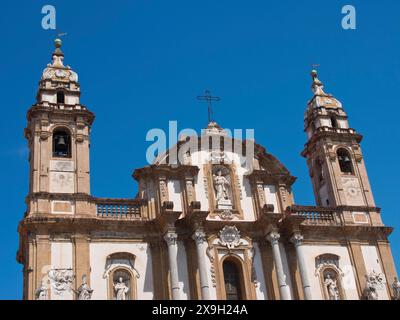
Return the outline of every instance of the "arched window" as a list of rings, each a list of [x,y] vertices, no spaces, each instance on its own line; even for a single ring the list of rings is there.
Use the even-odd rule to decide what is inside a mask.
[[[53,133],[53,157],[57,157],[70,158],[71,156],[71,137],[68,131],[64,129],[55,129]]]
[[[337,151],[337,155],[339,163],[340,169],[342,173],[351,174],[353,173],[352,163],[349,152],[345,149],[342,148]]]
[[[57,103],[59,103],[64,104],[65,102],[65,95],[63,91],[58,91],[57,94]]]
[[[310,123],[311,130],[312,134],[314,132],[316,128],[315,129],[315,125],[313,121]]]
[[[318,182],[321,186],[324,182],[324,178],[323,163],[322,159],[318,158],[315,161],[315,171],[318,178]]]
[[[331,124],[333,128],[338,128],[338,124],[336,118],[332,116],[330,119],[331,120]]]
[[[234,262],[230,260],[225,260],[223,263],[223,269],[224,279],[226,298],[228,300],[242,300],[243,298],[242,292],[241,275],[241,271],[239,266]]]

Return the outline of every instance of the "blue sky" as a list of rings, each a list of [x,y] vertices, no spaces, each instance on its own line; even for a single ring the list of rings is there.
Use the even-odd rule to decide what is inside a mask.
[[[131,175],[133,169],[146,165],[145,152],[150,143],[144,140],[148,130],[154,128],[167,129],[169,120],[178,120],[178,128],[203,129],[207,122],[207,108],[194,98],[208,88],[222,99],[214,108],[215,119],[225,128],[255,128],[255,139],[280,160],[298,179],[294,187],[295,199],[298,204],[315,204],[305,159],[299,156],[306,139],[303,129],[303,117],[307,100],[311,97],[309,72],[313,63],[320,63],[319,74],[327,92],[333,93],[343,104],[350,118],[350,125],[365,136],[362,147],[373,192],[386,224],[397,228],[400,223],[398,204],[399,162],[399,130],[400,106],[397,95],[400,85],[400,54],[399,25],[400,2],[392,0],[356,1],[309,0],[251,1],[218,0],[186,1],[139,0],[133,1],[1,1],[0,33],[1,37],[0,66],[1,110],[2,114],[0,164],[3,169],[1,189],[2,203],[2,217],[0,237],[1,270],[0,299],[20,299],[22,290],[22,269],[15,259],[18,243],[17,225],[25,210],[24,199],[28,191],[28,165],[26,143],[23,136],[27,110],[34,102],[41,71],[50,61],[55,31],[41,29],[41,6],[52,3],[57,8],[57,30],[69,33],[64,39],[65,62],[79,73],[82,92],[81,102],[96,114],[91,143],[91,182],[93,195],[108,197],[135,197],[137,186]],[[357,29],[344,31],[341,27],[341,8],[348,3],[354,5],[357,11]],[[391,235],[392,249],[399,266],[400,228]]]

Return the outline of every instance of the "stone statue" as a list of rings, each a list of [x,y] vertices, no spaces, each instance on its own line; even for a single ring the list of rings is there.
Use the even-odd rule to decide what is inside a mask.
[[[228,191],[230,184],[228,180],[222,175],[222,171],[218,169],[217,175],[213,175],[214,186],[216,193],[216,199],[217,203],[221,200],[229,200],[229,191]]]
[[[35,295],[36,300],[47,300],[47,289],[45,285],[45,281],[43,279],[41,282],[41,286],[36,290]]]
[[[400,300],[400,282],[396,276],[394,279],[393,285],[392,283],[393,293],[393,299],[396,300]]]
[[[367,275],[366,274],[366,279],[365,298],[368,300],[378,300],[378,291],[377,291],[379,283],[381,280],[379,276],[374,271]]]
[[[92,295],[93,291],[89,286],[87,283],[87,280],[86,275],[83,275],[82,278],[82,282],[81,286],[77,289],[76,294],[77,292],[77,299],[80,300],[90,300]]]
[[[126,294],[129,290],[129,288],[124,282],[122,277],[119,277],[119,278],[118,282],[114,283],[113,287],[116,292],[116,300],[126,300]]]
[[[333,280],[330,274],[327,274],[325,279],[324,283],[326,287],[329,297],[330,300],[340,300],[339,290],[337,286],[337,282],[334,278]]]

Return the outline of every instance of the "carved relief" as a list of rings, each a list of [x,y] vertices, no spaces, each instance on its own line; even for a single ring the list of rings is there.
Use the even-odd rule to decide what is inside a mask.
[[[190,202],[194,201],[194,193],[193,180],[189,179],[186,179],[186,187],[188,199],[188,203],[192,203]]]
[[[59,193],[74,193],[74,173],[66,172],[51,172],[50,175],[50,192]]]
[[[264,192],[264,188],[262,184],[257,184],[257,191],[260,203],[260,207],[262,208],[266,204]]]
[[[240,200],[242,200],[243,199],[242,190],[239,177],[236,173],[235,178],[236,176],[236,182],[239,195]]]
[[[208,192],[208,183],[206,175],[204,175],[203,180],[204,188],[205,192],[205,196],[208,200],[209,197]]]
[[[162,179],[160,179],[159,182],[160,198],[162,204],[164,201],[168,201],[168,195],[167,184],[166,180]]]
[[[357,178],[343,177],[342,178],[342,183],[345,195],[346,201],[348,205],[364,205],[364,201],[362,196],[362,192]]]
[[[256,251],[253,246],[250,250],[249,248],[251,263],[251,280],[253,284],[257,287],[259,286],[259,280],[258,282],[255,266],[254,264],[255,262]]]
[[[225,210],[224,210],[218,213],[218,216],[223,220],[232,220],[234,217],[234,215],[231,210],[227,209]]]
[[[374,270],[364,277],[366,277],[366,286],[364,290],[364,296],[366,300],[378,300],[379,298],[378,290],[382,290],[384,287],[384,278],[382,274],[378,274]]]
[[[52,288],[54,289],[54,293],[57,295],[62,295],[65,293],[63,292],[68,292],[72,291],[72,284],[75,277],[71,268],[67,268],[69,269],[51,269],[48,274]]]
[[[281,186],[279,187],[281,198],[284,204],[286,204],[287,198],[286,188],[283,186]]]
[[[210,272],[212,284],[213,287],[216,287],[216,277],[214,263],[215,259],[212,252],[213,248],[213,246],[209,246],[206,248],[206,252],[207,256],[209,259],[211,267],[210,268]]]
[[[210,153],[209,162],[211,162],[213,164],[218,164],[227,163],[227,164],[232,162],[227,156],[224,151],[215,150]]]
[[[196,230],[192,236],[192,238],[195,242],[197,245],[201,244],[206,241],[206,235],[203,230],[199,229],[196,229]]]
[[[240,237],[240,233],[236,226],[225,226],[219,233],[219,237],[220,241],[219,244],[223,245],[221,246],[225,246],[229,249],[233,249],[241,244]]]
[[[177,237],[178,237],[176,233],[172,232],[168,232],[164,235],[164,239],[168,246],[172,245],[176,245],[177,241]]]

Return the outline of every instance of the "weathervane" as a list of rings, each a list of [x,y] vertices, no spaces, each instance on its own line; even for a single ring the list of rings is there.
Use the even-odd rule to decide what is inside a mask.
[[[317,69],[319,66],[320,68],[320,64],[313,64],[311,65],[313,69]]]
[[[57,34],[57,38],[60,38],[67,35],[67,33],[63,32],[65,33],[59,33]]]
[[[204,96],[198,96],[197,98],[198,100],[207,101],[208,105],[208,122],[210,123],[212,120],[212,101],[220,101],[220,99],[219,97],[215,97],[211,96],[211,92],[208,90],[206,90]]]

